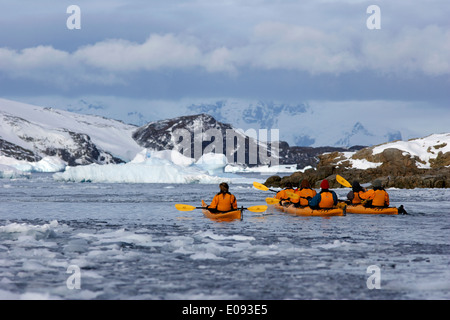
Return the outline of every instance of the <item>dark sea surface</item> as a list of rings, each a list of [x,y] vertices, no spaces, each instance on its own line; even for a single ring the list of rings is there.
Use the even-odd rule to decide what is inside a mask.
[[[176,211],[174,203],[183,203],[199,206],[202,199],[209,202],[218,190],[216,185],[128,184],[66,183],[53,181],[51,174],[34,174],[31,179],[0,180],[0,299],[90,299],[213,300],[359,299],[450,299],[450,189],[388,190],[392,206],[404,205],[409,215],[366,215],[348,214],[342,217],[300,217],[281,213],[270,208],[266,213],[245,212],[243,221],[219,222],[203,217],[201,210],[186,212]],[[265,198],[274,194],[254,189],[250,184],[233,184],[230,191],[237,196],[239,206],[265,204]],[[337,189],[338,196],[343,199],[348,189]]]

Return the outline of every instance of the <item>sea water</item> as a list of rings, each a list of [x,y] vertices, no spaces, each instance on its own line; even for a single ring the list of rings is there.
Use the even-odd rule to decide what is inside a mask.
[[[69,183],[55,181],[50,174],[33,174],[30,179],[0,179],[0,299],[165,299],[169,300],[220,299],[232,300],[293,299],[450,299],[450,189],[388,190],[392,206],[404,205],[409,215],[348,215],[341,217],[300,217],[269,210],[263,213],[244,212],[243,221],[219,222],[205,218],[200,210],[185,212],[177,211],[173,204],[182,203],[199,206],[202,199],[209,202],[218,190],[216,185]],[[265,204],[264,199],[274,193],[257,190],[250,184],[231,184],[231,192],[235,194],[240,207]],[[349,189],[337,189],[339,197],[344,198]]]

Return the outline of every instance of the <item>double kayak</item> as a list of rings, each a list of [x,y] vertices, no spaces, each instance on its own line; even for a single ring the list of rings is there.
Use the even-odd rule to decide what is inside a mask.
[[[329,209],[313,209],[309,206],[303,207],[295,207],[294,205],[290,205],[286,207],[278,203],[274,204],[274,208],[280,211],[291,214],[299,216],[320,216],[324,217],[331,216],[345,216],[346,212],[345,206],[342,208],[338,207],[334,207]]]
[[[402,205],[399,208],[395,207],[366,207],[361,204],[357,204],[359,205],[348,205],[346,209],[347,214],[348,213],[357,214],[388,214],[393,215],[402,214],[406,214],[406,212]]]
[[[234,220],[238,219],[238,220],[242,219],[242,211],[244,210],[239,209],[231,211],[225,212],[220,212],[216,213],[211,211],[207,209],[202,209],[202,211],[205,217],[212,219],[227,221]],[[202,199],[202,206],[203,208],[207,207],[207,205]]]

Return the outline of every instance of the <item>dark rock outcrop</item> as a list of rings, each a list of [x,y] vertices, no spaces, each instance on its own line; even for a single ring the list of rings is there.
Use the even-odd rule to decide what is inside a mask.
[[[423,160],[395,148],[387,148],[382,152],[375,155],[372,154],[372,148],[365,148],[355,153],[352,157],[352,159],[360,160],[364,159],[376,163],[380,163],[377,167],[365,169],[356,169],[351,167],[350,162],[342,153],[338,152],[327,153],[319,156],[319,162],[316,168],[307,170],[303,173],[297,172],[285,177],[273,176],[266,180],[265,185],[272,187],[283,187],[287,181],[297,185],[304,179],[308,179],[314,188],[319,188],[320,182],[324,179],[328,179],[332,188],[337,188],[342,187],[336,180],[336,174],[342,175],[350,183],[356,179],[361,183],[369,183],[377,179],[381,180],[384,187],[407,188],[450,188],[450,152],[440,152],[435,159],[430,160],[430,168],[422,168],[419,164],[425,164]]]
[[[18,160],[22,160],[30,162],[35,162],[41,160],[42,158],[38,155],[31,151],[14,144],[9,142],[2,139],[0,139],[0,155],[6,156],[7,157],[14,158]]]
[[[75,144],[75,147],[65,148],[59,148],[49,147],[43,152],[47,155],[52,156],[56,156],[67,162],[69,166],[86,165],[94,163],[99,164],[112,164],[125,163],[121,159],[117,158],[106,152],[100,151],[87,134],[83,134],[67,131]]]

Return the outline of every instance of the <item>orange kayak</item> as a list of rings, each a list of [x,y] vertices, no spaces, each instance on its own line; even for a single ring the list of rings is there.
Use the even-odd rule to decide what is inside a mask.
[[[242,217],[242,210],[238,209],[238,210],[231,211],[223,213],[214,213],[206,209],[202,209],[202,211],[205,217],[212,219],[224,221],[227,221],[239,219],[239,221]],[[206,207],[207,205],[202,199],[202,207]]]
[[[287,207],[282,206],[279,204],[275,204],[274,207],[278,210],[283,212],[300,216],[320,216],[324,217],[329,216],[345,216],[346,213],[345,208],[341,208],[335,207],[328,209],[313,209],[308,206],[309,207],[298,207],[298,208],[293,205],[291,205]]]
[[[373,207],[365,207],[364,205],[360,204],[358,205],[348,205],[346,209],[347,214],[348,213],[359,214],[392,214],[396,215],[399,214],[399,208],[393,207],[379,207],[381,208]]]

